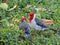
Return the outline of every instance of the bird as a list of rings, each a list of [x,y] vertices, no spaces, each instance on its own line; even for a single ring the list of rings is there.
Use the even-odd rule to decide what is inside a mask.
[[[33,12],[32,12],[28,14],[29,22],[30,23],[28,23],[30,27],[36,30],[42,31],[47,30],[54,30],[52,31],[56,32],[56,30],[52,28],[49,28],[47,25],[37,18],[35,13]]]
[[[29,37],[27,38],[31,39],[31,32],[29,24],[25,21],[27,21],[25,17],[22,17],[21,22],[21,24],[19,26],[19,30],[23,30],[24,32],[24,37]]]

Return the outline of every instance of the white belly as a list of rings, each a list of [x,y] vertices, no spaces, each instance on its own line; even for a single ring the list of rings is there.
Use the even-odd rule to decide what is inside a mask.
[[[45,30],[41,28],[43,27],[38,26],[34,20],[33,19],[31,23],[29,23],[30,27],[35,29],[36,30]]]

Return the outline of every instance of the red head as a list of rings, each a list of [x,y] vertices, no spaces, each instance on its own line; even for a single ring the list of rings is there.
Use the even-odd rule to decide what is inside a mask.
[[[26,18],[24,17],[20,20],[22,21],[26,21]]]
[[[33,20],[34,16],[34,12],[31,12],[29,15],[29,21],[31,22]]]

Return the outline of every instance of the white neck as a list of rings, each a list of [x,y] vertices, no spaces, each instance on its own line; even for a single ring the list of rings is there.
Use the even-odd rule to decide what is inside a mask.
[[[36,16],[36,15],[35,13],[33,19],[34,20]]]

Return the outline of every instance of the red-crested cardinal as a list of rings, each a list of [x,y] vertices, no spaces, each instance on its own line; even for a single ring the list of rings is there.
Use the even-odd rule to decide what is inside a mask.
[[[42,31],[46,30],[50,30],[57,31],[53,29],[48,27],[48,26],[37,18],[36,19],[36,14],[35,16],[34,12],[30,12],[32,13],[29,13],[28,18],[29,16],[29,23],[30,27],[35,29],[36,30]]]
[[[19,27],[19,30],[23,30],[25,32],[24,37],[28,37],[30,40],[31,38],[30,32],[31,33],[29,24],[26,22],[26,18],[24,16],[21,20],[21,23]]]

